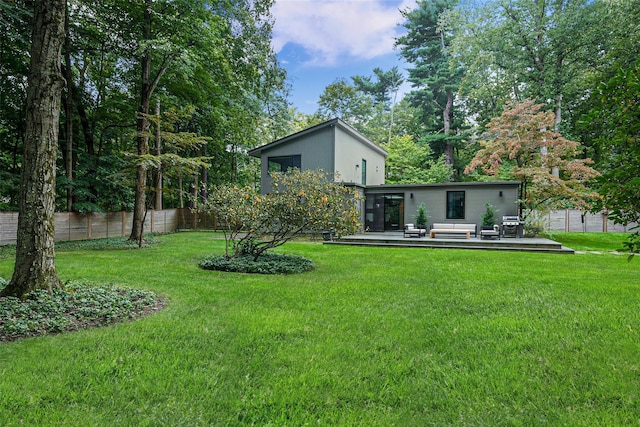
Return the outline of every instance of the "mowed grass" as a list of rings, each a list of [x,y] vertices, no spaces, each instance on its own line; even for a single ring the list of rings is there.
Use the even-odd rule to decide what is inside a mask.
[[[566,246],[579,251],[590,251],[611,252],[624,250],[624,243],[631,233],[611,232],[612,233],[591,232],[545,232],[543,236],[561,243]]]
[[[104,328],[0,344],[0,425],[291,425],[423,426],[428,425],[637,425],[640,408],[640,262],[627,262],[625,256],[589,254],[569,255],[448,250],[342,247],[308,242],[287,243],[279,252],[306,256],[316,262],[317,270],[299,275],[261,276],[199,270],[196,263],[205,256],[222,252],[225,243],[208,233],[191,232],[160,237],[160,244],[140,250],[58,252],[57,265],[63,279],[84,279],[152,290],[167,296],[171,303],[163,312],[137,321]],[[14,260],[0,260],[0,277],[9,278]]]

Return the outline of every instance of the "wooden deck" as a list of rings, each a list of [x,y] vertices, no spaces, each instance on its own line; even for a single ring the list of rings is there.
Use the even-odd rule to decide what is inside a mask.
[[[482,240],[478,237],[465,238],[465,236],[444,238],[416,237],[403,237],[403,232],[387,232],[383,233],[371,232],[358,235],[346,236],[339,240],[324,242],[326,244],[365,246],[403,247],[422,248],[465,249],[519,251],[570,254],[575,254],[574,250],[563,246],[559,243],[548,239],[540,238],[516,238],[486,239]]]

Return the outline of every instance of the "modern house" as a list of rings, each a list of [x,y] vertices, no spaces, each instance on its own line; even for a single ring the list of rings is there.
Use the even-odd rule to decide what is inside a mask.
[[[485,211],[485,204],[489,201],[497,210],[497,215],[519,215],[518,205],[520,182],[515,181],[495,182],[452,182],[436,184],[419,184],[385,185],[384,178],[386,152],[341,119],[333,119],[249,151],[249,155],[261,158],[261,192],[266,193],[271,192],[271,181],[268,173],[285,171],[289,168],[296,167],[302,169],[321,169],[338,177],[341,182],[356,187],[366,199],[361,209],[365,231],[383,231],[402,230],[405,223],[415,223],[415,217],[419,204],[424,203],[430,217],[429,222],[464,223],[474,223],[481,227],[481,216]]]
[[[271,192],[270,172],[283,172],[290,168],[298,168],[302,170],[310,170],[320,169],[339,178],[342,182],[356,184],[362,186],[384,184],[384,170],[387,152],[362,135],[352,127],[340,119],[333,119],[249,151],[248,155],[261,158],[261,193],[267,193]]]

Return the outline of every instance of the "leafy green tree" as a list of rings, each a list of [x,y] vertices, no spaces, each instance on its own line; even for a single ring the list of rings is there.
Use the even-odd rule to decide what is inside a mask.
[[[349,84],[345,79],[338,79],[326,87],[324,91],[321,95],[318,104],[319,106],[318,115],[326,119],[337,117],[353,125],[365,125],[369,120],[372,113],[372,105],[371,98],[367,95],[360,91],[354,86]]]
[[[199,210],[216,215],[223,228],[226,242],[226,257],[234,257],[249,254],[258,259],[265,251],[280,246],[304,232],[317,232],[330,231],[338,236],[354,233],[361,229],[359,203],[359,196],[356,190],[333,181],[322,171],[301,171],[294,169],[288,172],[272,174],[273,193],[264,195],[258,194],[253,187],[242,187],[235,185],[222,185],[211,191],[207,199],[198,206]]]
[[[431,136],[430,141],[437,156],[444,154],[447,165],[454,165],[454,148],[458,140],[455,136],[459,123],[455,123],[456,95],[462,74],[462,70],[452,65],[450,55],[451,43],[453,36],[452,29],[446,25],[447,21],[443,19],[457,4],[459,0],[418,0],[416,9],[403,11],[407,33],[396,40],[396,44],[400,47],[401,54],[412,67],[409,70],[409,79],[415,89],[407,95],[413,105],[419,109],[419,114]]]
[[[602,39],[602,49],[597,68],[591,71],[585,78],[585,82],[591,89],[587,94],[577,100],[575,108],[577,112],[574,122],[576,131],[582,139],[588,142],[592,153],[597,159],[597,165],[602,174],[598,181],[601,199],[593,208],[597,210],[606,209],[612,219],[618,223],[627,224],[640,222],[640,206],[637,195],[640,194],[640,183],[638,179],[640,135],[640,119],[637,113],[640,96],[640,63],[637,59],[640,55],[640,2],[598,2],[598,9],[602,30],[608,36]],[[636,230],[627,240],[626,245],[631,252],[640,252],[640,231]]]
[[[608,36],[600,16],[596,13],[600,3],[587,0],[516,0],[504,1],[496,0],[478,4],[465,4],[447,19],[456,30],[452,43],[455,62],[465,69],[465,75],[461,88],[470,109],[478,115],[478,120],[482,125],[499,113],[507,101],[531,99],[550,105],[555,114],[553,128],[556,132],[560,131],[566,99],[583,96],[585,90],[579,82],[592,66],[596,65]]]
[[[555,119],[554,113],[550,111],[544,112],[542,104],[535,104],[531,99],[518,104],[508,104],[502,114],[489,122],[486,138],[480,142],[481,148],[465,170],[467,174],[480,167],[488,175],[495,175],[501,172],[512,178],[523,182],[523,202],[527,213],[532,211],[545,212],[550,209],[571,207],[585,211],[589,211],[590,203],[598,196],[586,185],[600,173],[588,166],[592,162],[588,159],[581,159],[580,144],[565,138],[560,134],[551,130]]]
[[[25,123],[24,116],[26,100],[26,84],[29,65],[30,25],[34,11],[21,1],[2,1],[0,5],[0,58],[0,210],[9,209],[16,210],[20,184],[20,165],[22,161],[23,143],[25,131]]]
[[[630,70],[621,70],[608,82],[601,87],[595,97],[593,108],[584,121],[598,133],[597,143],[601,150],[609,154],[602,162],[602,175],[599,179],[599,192],[602,198],[596,209],[606,209],[609,213],[609,217],[618,223],[626,225],[630,223],[640,223],[640,172],[640,117],[637,112],[640,101],[640,60]],[[633,252],[640,252],[640,230],[628,240],[628,248]]]
[[[290,130],[287,134],[295,133],[306,129],[314,126],[321,123],[327,119],[322,117],[318,114],[306,114],[298,111],[295,107],[291,107],[290,110],[291,123],[290,124]]]
[[[392,184],[427,183],[447,182],[450,179],[452,172],[451,166],[447,165],[443,157],[436,161],[432,160],[432,149],[427,145],[418,145],[410,135],[406,135],[401,137],[393,137],[389,143],[381,145],[388,153],[385,164],[385,183]]]
[[[193,107],[179,110],[172,108],[162,114],[152,115],[147,119],[152,123],[154,131],[150,133],[149,137],[156,149],[147,155],[143,156],[135,156],[137,168],[141,165],[147,169],[153,171],[167,180],[180,180],[185,176],[192,176],[200,171],[209,169],[211,158],[202,156],[193,156],[189,155],[199,151],[198,149],[205,146],[210,138],[201,136],[193,132],[180,131],[180,124],[190,119],[194,112]],[[162,200],[158,195],[162,196],[176,190],[171,188],[164,188],[161,182],[156,182],[154,188],[155,198]],[[182,185],[177,185],[178,199],[182,199]],[[155,209],[161,209],[162,201],[155,205]],[[181,207],[185,206],[180,202]]]
[[[386,109],[390,109],[397,99],[397,94],[398,90],[404,81],[404,77],[396,65],[387,71],[383,71],[379,66],[373,69],[374,76],[353,76],[351,78],[357,90],[372,97],[373,106],[382,104]]]
[[[0,296],[15,296],[21,298],[34,289],[45,289],[52,293],[54,289],[63,288],[55,266],[54,233],[54,221],[56,161],[60,103],[64,81],[60,72],[61,49],[64,41],[65,0],[42,0],[34,3],[34,15],[28,79],[25,139],[25,147],[22,167],[16,254],[16,260],[13,276],[8,286],[1,291]]]
[[[378,67],[373,70],[376,79],[375,82],[371,76],[353,76],[352,80],[356,88],[363,93],[369,95],[373,98],[373,106],[376,111],[376,115],[383,115],[388,112],[388,123],[387,142],[389,142],[392,136],[392,132],[394,121],[394,112],[397,99],[397,95],[400,87],[404,81],[404,77],[397,67],[393,67],[388,71],[384,71]]]

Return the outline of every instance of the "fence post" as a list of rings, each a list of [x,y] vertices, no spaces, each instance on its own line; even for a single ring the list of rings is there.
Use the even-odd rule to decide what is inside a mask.
[[[91,239],[92,237],[92,217],[93,213],[91,212],[90,211],[87,215],[87,239]]]
[[[125,223],[126,219],[126,215],[125,211],[121,211],[121,237],[124,237],[126,233],[126,227]]]

